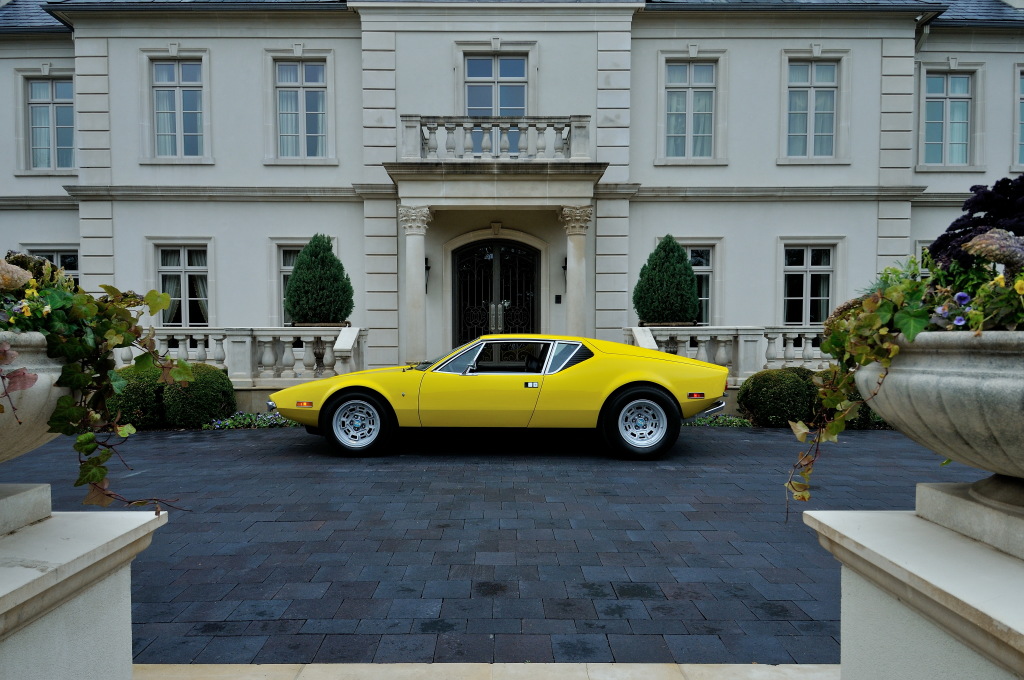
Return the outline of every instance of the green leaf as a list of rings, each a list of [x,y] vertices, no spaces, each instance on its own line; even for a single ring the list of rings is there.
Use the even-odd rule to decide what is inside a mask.
[[[129,424],[125,424],[117,428],[117,433],[119,437],[126,438],[131,435],[136,433],[136,429],[133,425]]]
[[[137,369],[142,370],[151,369],[155,367],[155,360],[153,354],[145,352],[134,358],[134,365]]]
[[[117,371],[112,369],[107,372],[108,379],[115,394],[121,394],[128,383],[126,379]]]
[[[144,301],[151,315],[154,315],[158,312],[169,308],[170,304],[170,296],[166,293],[161,293],[155,290],[150,290],[144,297]]]
[[[87,414],[87,410],[83,407],[78,405],[73,397],[66,395],[60,397],[48,422],[50,432],[55,432],[67,435],[74,435],[78,433],[80,424]]]
[[[922,308],[916,309],[902,309],[895,314],[893,319],[896,326],[907,339],[912,342],[920,332],[922,332],[929,324],[930,314],[926,309]]]
[[[175,382],[187,384],[195,380],[194,379],[192,368],[185,359],[178,359],[175,367],[171,369],[170,374],[171,377]]]

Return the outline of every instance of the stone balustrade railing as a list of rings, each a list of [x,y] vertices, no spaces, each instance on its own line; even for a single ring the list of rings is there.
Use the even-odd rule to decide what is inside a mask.
[[[183,358],[195,363],[206,363],[225,370],[236,388],[279,388],[322,377],[328,377],[362,369],[367,330],[363,328],[312,327],[290,328],[159,328],[155,331],[158,350],[174,358]],[[118,358],[121,366],[132,361],[132,349],[125,349]]]
[[[522,117],[503,116],[483,117],[402,115],[402,160],[573,160],[590,161],[590,117],[585,115],[553,117],[530,116]]]
[[[820,326],[796,327],[792,326],[759,327],[747,326],[686,326],[680,327],[629,327],[624,329],[626,343],[688,357],[729,367],[728,387],[737,387],[749,376],[765,368],[780,368],[790,366],[800,366],[816,371],[825,368],[831,359],[817,348],[822,330]]]

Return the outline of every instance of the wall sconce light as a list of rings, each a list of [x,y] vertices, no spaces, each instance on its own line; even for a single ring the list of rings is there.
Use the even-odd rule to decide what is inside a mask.
[[[429,258],[425,258],[425,292],[428,292],[428,287],[427,283],[429,278],[429,274],[431,267],[429,263]]]
[[[563,272],[563,277],[566,284],[567,286],[567,258],[563,258],[563,264],[561,268],[562,268]]]

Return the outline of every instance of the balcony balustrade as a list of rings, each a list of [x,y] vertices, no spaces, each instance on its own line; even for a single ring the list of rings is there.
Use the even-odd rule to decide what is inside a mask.
[[[156,328],[156,341],[159,352],[196,363],[206,363],[225,370],[236,388],[281,388],[321,377],[328,377],[364,369],[364,352],[367,328],[305,327],[297,328]],[[123,350],[118,359],[123,366],[133,360],[131,348]]]
[[[483,117],[402,115],[403,138],[401,160],[453,160],[480,161],[503,160],[534,161],[590,161],[590,117],[581,115],[554,117],[533,116],[519,117],[505,116]]]
[[[822,354],[818,346],[822,335],[822,326],[797,327],[793,326],[761,327],[745,326],[720,327],[716,326],[693,326],[689,327],[630,327],[624,329],[626,343],[697,359],[729,368],[728,387],[736,388],[749,376],[763,369],[799,366],[815,371],[825,369],[831,358]]]

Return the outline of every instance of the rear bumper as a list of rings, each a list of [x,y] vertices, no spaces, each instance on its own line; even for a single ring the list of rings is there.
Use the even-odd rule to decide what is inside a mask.
[[[691,421],[697,418],[713,415],[722,411],[725,407],[725,403],[722,399],[714,403],[706,409],[694,415],[684,419],[683,422]]]

